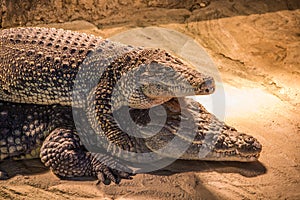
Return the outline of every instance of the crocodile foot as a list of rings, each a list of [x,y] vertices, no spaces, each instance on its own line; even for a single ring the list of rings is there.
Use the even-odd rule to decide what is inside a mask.
[[[64,178],[77,177],[90,176],[97,177],[99,181],[105,184],[109,184],[113,182],[117,184],[119,183],[121,179],[131,179],[132,173],[130,173],[131,170],[114,158],[108,155],[103,154],[99,153],[92,153],[87,151],[81,143],[78,135],[72,130],[58,128],[51,132],[44,142],[41,148],[40,158],[43,163],[53,171],[53,173],[60,177]]]

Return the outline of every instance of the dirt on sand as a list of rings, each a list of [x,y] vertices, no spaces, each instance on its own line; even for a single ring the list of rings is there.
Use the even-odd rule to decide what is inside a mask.
[[[263,150],[257,163],[184,161],[179,160],[164,169],[147,174],[138,174],[131,180],[122,180],[120,185],[96,185],[96,181],[91,179],[69,180],[61,180],[54,175],[37,160],[17,161],[9,161],[1,163],[1,169],[6,170],[12,178],[0,182],[0,199],[147,199],[300,199],[300,61],[300,8],[299,1],[240,1],[234,0],[220,1],[149,1],[120,0],[116,1],[101,1],[101,9],[94,9],[97,1],[50,1],[57,7],[51,8],[49,3],[42,6],[38,3],[23,1],[14,4],[10,1],[2,1],[1,28],[20,25],[27,26],[37,25],[76,30],[106,37],[110,37],[123,31],[138,27],[154,26],[178,31],[194,39],[210,54],[220,73],[224,86],[226,98],[226,110],[225,121],[239,130],[254,136],[263,144]],[[144,39],[141,37],[133,37],[134,42]],[[18,10],[21,14],[17,15]]]

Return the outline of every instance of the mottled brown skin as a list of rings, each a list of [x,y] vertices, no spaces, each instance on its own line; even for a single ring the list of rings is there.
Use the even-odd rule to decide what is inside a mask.
[[[71,105],[71,94],[74,80],[78,71],[78,68],[82,63],[88,54],[94,50],[104,39],[91,35],[58,29],[34,28],[14,28],[10,29],[1,30],[0,43],[0,95],[2,100],[21,103],[52,104]]]
[[[135,151],[130,137],[118,128],[111,116],[112,111],[125,105],[134,108],[149,108],[167,101],[176,96],[202,95],[212,93],[214,89],[214,79],[188,67],[186,63],[164,51],[159,49],[147,49],[137,48],[116,43],[94,36],[60,29],[34,28],[14,28],[1,31],[0,42],[0,100],[21,103],[46,104],[57,104],[85,108],[90,112],[88,116],[90,122],[96,130],[103,129],[108,139],[125,149]],[[116,85],[125,74],[129,76],[126,82],[119,87],[113,95]],[[80,93],[84,93],[83,98],[71,98]],[[80,87],[74,87],[77,80]],[[136,75],[134,79],[130,77]]]

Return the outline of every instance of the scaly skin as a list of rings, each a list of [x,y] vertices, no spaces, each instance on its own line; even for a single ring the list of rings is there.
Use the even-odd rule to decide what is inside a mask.
[[[188,98],[181,98],[177,99],[173,99],[167,102],[162,105],[166,111],[168,117],[161,131],[159,132],[152,138],[147,139],[145,143],[147,147],[154,151],[161,148],[167,144],[175,135],[188,142],[191,144],[184,154],[183,154],[180,159],[192,160],[230,161],[249,162],[257,160],[262,149],[261,144],[253,137],[244,133],[239,132],[234,128],[217,119],[214,115],[208,112],[200,103]],[[139,112],[139,115],[136,114],[132,116],[144,116],[141,110],[135,110],[135,112]],[[145,119],[141,117],[137,123],[145,123]],[[152,115],[159,115],[160,109],[157,114],[152,112]],[[154,123],[152,126],[160,126]],[[171,155],[166,155],[164,156],[171,157]]]
[[[213,78],[194,70],[181,60],[160,49],[145,49],[128,46],[106,40],[91,35],[58,29],[36,28],[14,28],[1,31],[0,42],[0,100],[21,103],[43,104],[47,105],[56,104],[85,108],[90,112],[88,116],[90,122],[96,130],[103,129],[107,138],[124,149],[128,150],[133,148],[131,138],[119,128],[112,117],[113,111],[123,106],[129,106],[133,108],[149,108],[165,102],[174,97],[180,97],[194,95],[203,95],[212,93],[215,87]]]
[[[64,178],[70,177],[87,176],[95,176],[101,181],[108,184],[112,181],[119,184],[120,178],[131,179],[131,174],[126,172],[131,170],[120,163],[117,159],[105,154],[88,152],[82,144],[75,128],[72,118],[72,108],[68,106],[50,105],[22,104],[0,101],[0,160],[10,159],[23,159],[36,158],[40,157],[43,163],[47,166],[57,175]],[[105,163],[110,163],[113,162],[121,171],[109,168]],[[4,174],[0,179],[4,179],[8,177]]]
[[[11,158],[18,159],[40,157],[43,163],[47,166],[57,175],[61,177],[88,176],[96,176],[100,180],[107,183],[111,181],[118,183],[121,178],[130,178],[129,170],[126,166],[122,165],[122,161],[115,158],[109,146],[102,146],[107,149],[102,153],[96,152],[87,152],[92,148],[83,146],[80,140],[87,140],[91,135],[90,143],[93,144],[96,133],[87,133],[90,131],[76,129],[72,117],[72,108],[67,106],[49,105],[22,104],[6,102],[0,102],[0,156],[1,160]],[[260,143],[253,137],[239,132],[233,128],[221,122],[213,115],[209,113],[198,103],[190,99],[181,98],[173,99],[163,104],[167,117],[165,123],[162,124],[155,122],[149,127],[158,130],[154,136],[143,139],[134,140],[136,147],[140,147],[139,152],[148,152],[153,151],[159,153],[157,150],[165,146],[176,136],[190,145],[185,152],[181,155],[180,159],[195,160],[232,161],[250,162],[258,159],[261,148]],[[149,109],[130,109],[130,115],[134,122],[140,126],[147,127],[151,121]],[[178,143],[170,153],[165,152],[161,156],[178,158],[172,152],[177,152],[175,148],[179,148]],[[157,109],[151,113],[152,119],[160,118],[161,114],[161,109]],[[108,162],[113,166],[118,166],[118,170],[107,167]],[[103,140],[108,139],[100,133],[97,133]],[[85,136],[79,138],[77,131],[81,132]],[[82,114],[81,118],[85,118],[84,112],[78,111]],[[203,155],[203,149],[210,151]],[[126,123],[119,126],[128,127]],[[119,118],[123,119],[122,112]],[[189,121],[191,125],[185,126]],[[96,145],[100,142],[96,141]]]

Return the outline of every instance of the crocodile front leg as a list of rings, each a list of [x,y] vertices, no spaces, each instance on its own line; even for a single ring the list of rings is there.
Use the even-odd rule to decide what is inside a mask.
[[[127,172],[131,170],[129,169],[118,162],[116,159],[104,154],[88,152],[81,143],[78,135],[71,130],[58,128],[51,132],[44,142],[41,148],[40,158],[43,163],[52,170],[54,174],[55,174],[61,178],[77,177],[88,176],[92,176],[97,177],[99,181],[103,182],[105,184],[110,184],[111,181],[118,184],[121,179],[131,179],[132,174]],[[107,166],[116,166],[116,169],[112,169]],[[124,169],[123,171],[115,170],[117,169]]]

